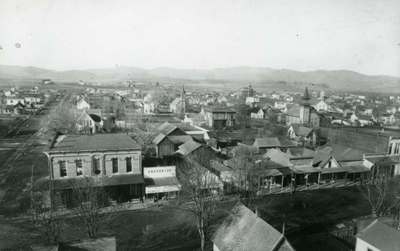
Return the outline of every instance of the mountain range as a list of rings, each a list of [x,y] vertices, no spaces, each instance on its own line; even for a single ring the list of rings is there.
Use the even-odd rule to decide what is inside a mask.
[[[257,85],[272,83],[306,84],[311,84],[327,88],[346,90],[357,90],[383,92],[395,92],[400,93],[400,78],[391,76],[379,75],[368,75],[346,70],[333,70],[299,71],[284,69],[275,69],[264,67],[238,67],[207,69],[193,69],[161,68],[147,69],[141,68],[120,66],[122,67],[78,70],[58,71],[35,67],[20,66],[0,65],[0,79],[12,79],[16,80],[31,79],[51,79],[55,81],[72,82],[82,81],[87,82],[118,82],[130,79],[141,81],[145,80],[150,81],[180,81],[180,83],[187,81],[194,83],[202,82],[247,83],[253,83]]]

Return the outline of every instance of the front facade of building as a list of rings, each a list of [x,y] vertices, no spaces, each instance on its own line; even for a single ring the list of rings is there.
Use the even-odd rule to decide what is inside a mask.
[[[144,181],[142,171],[141,148],[129,136],[122,134],[100,134],[96,135],[71,135],[63,136],[47,153],[50,175],[50,180],[56,196],[67,206],[71,203],[70,199],[75,189],[83,184],[85,180],[89,180],[93,186],[104,188],[111,200],[115,200],[120,202],[130,200],[136,198],[141,199],[144,195]]]
[[[155,166],[153,167],[144,167],[143,172],[146,184],[145,192],[146,198],[162,199],[166,199],[175,197],[178,192],[180,191],[181,187],[176,177],[176,166]]]
[[[228,108],[213,108],[204,112],[207,123],[207,124],[210,128],[219,129],[225,128],[228,127],[233,127],[235,124],[235,116],[236,112]]]

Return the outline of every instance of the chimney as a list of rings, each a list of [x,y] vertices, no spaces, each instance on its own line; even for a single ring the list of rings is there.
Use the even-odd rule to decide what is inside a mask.
[[[285,236],[285,226],[286,226],[285,222],[283,222],[282,227],[282,235]]]

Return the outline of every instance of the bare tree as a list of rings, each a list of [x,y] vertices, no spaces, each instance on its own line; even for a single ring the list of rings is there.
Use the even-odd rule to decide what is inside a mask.
[[[210,162],[210,156],[204,153],[199,156],[193,157],[187,157],[182,161],[183,163],[178,170],[178,174],[182,185],[182,189],[178,201],[180,209],[190,212],[196,219],[196,226],[200,239],[201,250],[204,251],[206,240],[210,233],[210,221],[215,212],[217,200],[220,200],[220,196],[218,192],[221,188],[221,183],[218,177],[200,163]]]
[[[64,221],[56,216],[54,208],[50,202],[48,206],[45,201],[48,195],[44,192],[40,191],[36,191],[34,185],[34,165],[32,165],[31,172],[30,190],[31,204],[31,218],[34,225],[45,237],[48,243],[58,243],[60,240]]]
[[[87,233],[90,238],[94,238],[97,237],[100,225],[113,215],[111,214],[115,211],[113,207],[109,205],[108,201],[108,197],[102,186],[92,179],[87,177],[83,179],[82,178],[81,182],[72,184],[76,207],[75,206],[74,210],[78,218],[84,223]],[[107,206],[108,211],[107,209],[106,213],[103,208]]]
[[[367,200],[371,208],[371,214],[376,217],[378,217],[389,214],[393,215],[400,206],[400,180],[393,178],[388,178],[383,175],[379,175],[372,178],[368,179],[366,183],[361,186],[360,187],[361,192]]]
[[[231,160],[232,166],[234,173],[234,178],[235,182],[239,189],[242,195],[243,202],[246,206],[251,207],[255,199],[256,193],[256,189],[253,183],[252,176],[252,171],[255,166],[255,156],[256,150],[254,147],[250,147],[242,145],[238,145],[233,152],[233,157]]]
[[[45,237],[48,243],[57,243],[60,241],[63,227],[64,223],[62,219],[57,216],[54,209],[51,207],[47,207],[43,201],[43,194],[40,192],[33,192],[32,194],[31,213],[32,221],[34,225]]]
[[[42,127],[46,131],[50,131],[64,133],[72,133],[77,132],[77,126],[78,118],[80,114],[76,108],[72,104],[68,102],[62,102],[53,109],[45,120],[42,120]]]

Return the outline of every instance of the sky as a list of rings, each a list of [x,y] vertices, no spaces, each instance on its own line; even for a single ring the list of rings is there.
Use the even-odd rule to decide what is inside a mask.
[[[131,66],[147,68],[165,67],[202,69],[207,68],[242,66],[250,66],[292,69],[302,71],[322,69],[331,70],[346,69],[372,75],[387,75],[400,76],[400,0],[394,0],[239,0],[42,0],[21,1],[16,0],[0,0],[0,64],[34,66],[58,70],[101,68],[121,66]]]

